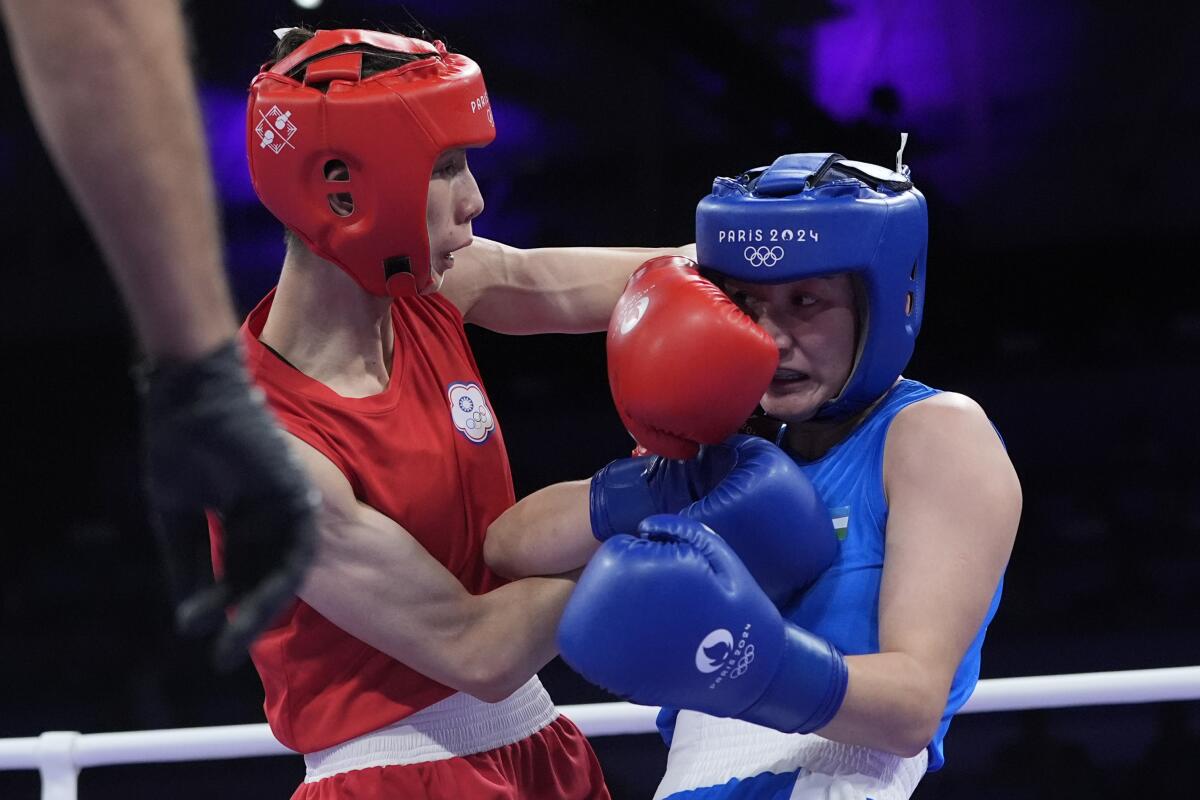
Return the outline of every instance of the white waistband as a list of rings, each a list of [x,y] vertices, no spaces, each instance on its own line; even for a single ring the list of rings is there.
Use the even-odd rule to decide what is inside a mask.
[[[524,685],[504,700],[490,704],[463,693],[457,693],[394,724],[360,736],[330,748],[305,755],[306,771],[305,783],[311,783],[345,772],[373,767],[402,765],[441,760],[487,751],[519,741],[544,728],[557,718],[558,711],[535,675]]]
[[[676,793],[698,788],[723,785],[733,779],[745,779],[764,773],[785,773],[800,770],[794,797],[809,797],[799,791],[807,782],[818,783],[832,775],[877,800],[896,800],[909,797],[926,770],[928,757],[926,750],[909,759],[869,748],[838,743],[813,734],[788,734],[738,720],[718,718],[691,711],[680,711],[676,725],[665,774],[654,797],[660,800]]]

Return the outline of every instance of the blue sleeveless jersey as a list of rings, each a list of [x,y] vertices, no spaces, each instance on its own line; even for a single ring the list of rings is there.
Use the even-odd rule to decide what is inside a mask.
[[[847,655],[879,653],[878,612],[888,513],[883,484],[884,445],[891,422],[902,409],[939,392],[914,380],[901,379],[861,425],[814,463],[796,460],[832,514],[840,545],[835,561],[785,614],[794,623],[825,638]],[[981,650],[987,626],[996,612],[1003,583],[1001,579],[982,625],[956,671],[940,726],[928,748],[930,772],[944,764],[943,740],[951,719],[970,696],[978,680]],[[658,723],[669,744],[675,713],[665,709]]]

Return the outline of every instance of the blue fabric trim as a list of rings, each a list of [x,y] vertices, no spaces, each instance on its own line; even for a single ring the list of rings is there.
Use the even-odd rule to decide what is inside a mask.
[[[748,778],[731,780],[725,784],[688,790],[669,795],[667,800],[789,800],[801,771],[797,770],[786,773],[764,773]]]

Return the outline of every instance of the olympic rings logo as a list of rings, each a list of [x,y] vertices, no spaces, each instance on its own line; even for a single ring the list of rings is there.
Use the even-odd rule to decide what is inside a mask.
[[[772,267],[784,257],[785,251],[780,246],[764,246],[756,247],[750,246],[744,249],[744,257],[752,267],[764,267],[768,268]]]
[[[755,660],[755,646],[752,644],[746,646],[741,657],[736,663],[735,667],[730,671],[729,675],[730,679],[736,679],[747,672],[751,663]]]

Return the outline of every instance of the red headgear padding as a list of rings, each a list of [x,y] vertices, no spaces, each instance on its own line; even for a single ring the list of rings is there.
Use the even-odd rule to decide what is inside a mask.
[[[444,45],[370,30],[322,30],[278,62],[265,65],[251,84],[248,113],[248,158],[253,185],[264,205],[318,255],[340,266],[371,294],[399,296],[418,294],[432,285],[426,211],[429,180],[438,155],[449,149],[484,146],[494,139],[496,129],[479,66],[465,56],[447,53]],[[363,53],[372,48],[424,57],[364,79],[361,74]],[[349,171],[348,180],[332,180],[327,170],[332,162],[342,162]],[[307,66],[302,83],[288,75],[299,66]],[[353,210],[335,202],[335,196],[349,194]]]

